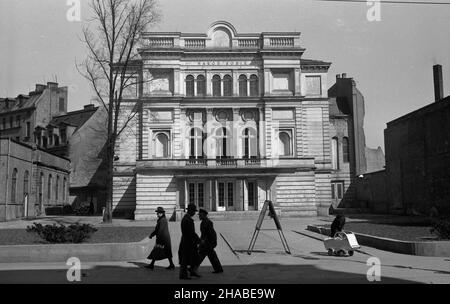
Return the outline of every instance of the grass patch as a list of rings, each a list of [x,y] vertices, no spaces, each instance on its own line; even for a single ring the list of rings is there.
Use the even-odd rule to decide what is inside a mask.
[[[153,231],[154,227],[103,227],[95,227],[99,230],[83,243],[89,243],[93,244],[98,243],[119,243],[138,242],[142,240],[146,237]],[[49,244],[43,240],[36,234],[26,232],[26,229],[0,229],[0,245],[26,245]]]

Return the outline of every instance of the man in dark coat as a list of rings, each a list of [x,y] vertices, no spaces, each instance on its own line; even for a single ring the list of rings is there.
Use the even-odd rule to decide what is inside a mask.
[[[189,204],[187,208],[187,212],[184,216],[181,222],[181,230],[182,234],[178,254],[179,254],[180,270],[179,279],[191,279],[188,276],[188,266],[190,266],[189,272],[191,276],[200,277],[196,272],[198,264],[198,246],[200,239],[195,231],[195,227],[193,217],[197,210],[196,206],[193,204]]]
[[[222,273],[223,269],[219,259],[214,249],[217,245],[217,235],[215,231],[213,226],[213,222],[207,217],[208,213],[205,209],[199,209],[199,217],[201,221],[200,230],[201,230],[201,234],[199,250],[199,266],[207,256],[211,263],[214,270],[213,273]]]
[[[163,246],[164,250],[164,256],[157,255],[155,249],[151,253],[148,258],[152,260],[150,264],[146,267],[153,270],[155,261],[167,258],[170,264],[166,269],[170,270],[176,268],[172,260],[172,256],[171,241],[170,235],[168,227],[168,222],[166,217],[164,208],[158,207],[155,212],[157,213],[158,218],[156,226],[154,230],[149,237],[150,239],[156,236],[156,240],[155,244],[158,245]]]

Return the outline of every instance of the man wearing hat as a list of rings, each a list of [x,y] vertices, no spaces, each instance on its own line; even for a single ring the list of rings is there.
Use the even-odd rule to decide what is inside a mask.
[[[166,269],[171,270],[176,268],[172,260],[171,240],[169,231],[168,227],[168,223],[167,219],[165,215],[165,211],[163,207],[158,207],[155,212],[157,213],[158,220],[155,229],[149,237],[150,239],[156,236],[155,248],[153,249],[148,258],[152,262],[146,267],[150,269],[154,269],[154,265],[156,260],[168,259],[170,264]]]
[[[188,264],[190,267],[189,271],[191,276],[200,277],[196,272],[198,264],[198,246],[200,239],[195,231],[195,227],[193,217],[197,211],[195,204],[189,204],[187,208],[187,212],[184,216],[181,222],[181,230],[182,234],[178,254],[179,254],[180,270],[179,278],[187,280],[191,278],[188,275]]]
[[[199,217],[201,221],[200,229],[201,231],[201,237],[199,249],[199,266],[207,255],[210,261],[212,266],[214,270],[213,273],[223,273],[223,270],[222,266],[214,249],[217,245],[217,235],[215,231],[213,226],[213,222],[208,218],[208,212],[204,209],[199,209]]]

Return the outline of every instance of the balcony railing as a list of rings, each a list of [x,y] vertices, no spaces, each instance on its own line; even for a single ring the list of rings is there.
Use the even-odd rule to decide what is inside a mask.
[[[197,159],[146,159],[137,161],[137,168],[161,168],[168,169],[172,168],[177,169],[209,169],[220,168],[224,169],[241,168],[299,168],[297,167],[306,168],[314,168],[315,166],[314,158],[307,157],[303,158],[292,158],[278,159],[256,158],[223,158],[209,159],[205,158]]]

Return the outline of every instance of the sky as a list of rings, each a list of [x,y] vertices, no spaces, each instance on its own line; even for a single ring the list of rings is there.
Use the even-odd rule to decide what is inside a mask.
[[[332,2],[310,0],[159,0],[159,6],[162,16],[161,22],[149,30],[154,31],[172,31],[205,33],[213,21],[222,20],[232,23],[238,32],[289,31],[301,31],[301,44],[306,50],[304,58],[322,60],[332,62],[328,79],[328,88],[334,83],[336,74],[347,73],[348,77],[353,77],[365,98],[365,122],[366,144],[371,147],[384,147],[383,131],[387,122],[434,101],[432,66],[438,63],[443,66],[445,96],[450,95],[450,5],[427,5],[381,4],[380,21],[368,21],[366,15],[369,7],[366,3]],[[77,110],[90,103],[93,93],[88,83],[77,71],[75,65],[86,57],[86,48],[79,39],[83,25],[90,15],[89,0],[81,0],[81,22],[71,22],[66,18],[70,0],[0,0],[0,97],[13,97],[33,90],[36,83],[44,83],[57,80],[61,86],[69,86],[69,110]],[[446,0],[434,0],[434,2],[450,2]]]

